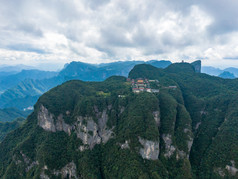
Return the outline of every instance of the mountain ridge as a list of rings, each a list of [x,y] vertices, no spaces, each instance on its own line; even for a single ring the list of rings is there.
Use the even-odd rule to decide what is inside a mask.
[[[22,81],[17,85],[7,90],[0,95],[0,108],[9,107],[15,107],[21,109],[23,109],[34,105],[39,96],[50,89],[56,86],[61,84],[66,81],[74,79],[78,79],[86,81],[102,81],[109,77],[113,75],[127,76],[129,72],[136,64],[141,63],[151,63],[157,67],[161,67],[164,68],[172,63],[169,61],[158,61],[154,60],[146,62],[142,61],[135,61],[117,62],[98,65],[94,65],[86,63],[80,62],[72,62],[64,67],[59,73],[58,75],[51,78],[46,79],[46,78],[40,80],[38,79],[26,79]],[[22,103],[14,103],[14,101],[25,101]]]
[[[85,178],[182,178],[234,178],[238,176],[236,171],[238,156],[233,148],[238,147],[237,120],[237,114],[236,110],[238,106],[237,80],[228,80],[199,73],[196,73],[192,65],[185,63],[178,63],[164,69],[159,69],[148,64],[136,65],[129,73],[129,79],[145,79],[152,80],[150,84],[159,86],[159,93],[141,92],[137,94],[132,92],[131,83],[125,77],[113,76],[102,82],[87,82],[76,80],[72,80],[52,89],[39,98],[34,111],[28,118],[24,126],[7,135],[0,145],[0,177],[6,177],[22,176],[22,178],[40,177]],[[154,82],[155,78],[159,82]]]

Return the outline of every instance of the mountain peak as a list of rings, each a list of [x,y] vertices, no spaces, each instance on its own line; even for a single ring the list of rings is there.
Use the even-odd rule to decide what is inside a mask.
[[[191,64],[194,68],[196,73],[201,73],[201,60],[198,60],[191,63]]]

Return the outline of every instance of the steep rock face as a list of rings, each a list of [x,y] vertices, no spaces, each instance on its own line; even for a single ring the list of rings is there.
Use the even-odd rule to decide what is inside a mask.
[[[198,60],[192,63],[190,64],[193,66],[196,73],[201,73],[201,60]]]
[[[38,120],[38,125],[47,131],[54,132],[59,131],[63,131],[69,135],[71,135],[72,131],[76,132],[77,136],[77,137],[81,139],[84,145],[79,147],[80,151],[82,151],[88,148],[87,145],[91,149],[97,144],[104,143],[104,144],[111,138],[113,133],[112,129],[108,129],[106,124],[108,120],[107,109],[103,110],[103,112],[99,112],[97,108],[97,106],[95,110],[97,120],[97,124],[92,117],[85,117],[79,116],[77,117],[77,121],[71,125],[65,123],[64,119],[62,114],[59,115],[56,120],[54,114],[49,113],[48,109],[41,105],[37,116]]]
[[[18,166],[24,167],[24,170],[27,172],[35,166],[39,165],[39,162],[38,161],[34,161],[32,160],[26,155],[21,151],[20,152],[18,155],[14,155],[13,158],[13,160],[17,167]]]
[[[79,178],[77,174],[77,170],[76,165],[73,161],[65,165],[62,169],[58,170],[50,171],[46,165],[42,168],[40,176],[41,179],[50,179],[50,177],[45,173],[49,173],[54,176],[59,177],[61,176],[61,178],[77,179]]]
[[[43,129],[47,131],[56,132],[56,128],[54,122],[54,115],[49,113],[47,109],[48,108],[45,108],[42,104],[40,107],[40,111],[38,113],[38,117],[37,115],[38,121],[38,125],[43,128]]]
[[[216,173],[223,178],[226,176],[226,172],[227,173],[229,174],[231,178],[237,178],[238,170],[236,167],[235,162],[236,161],[232,160],[230,162],[231,164],[226,165],[225,168],[220,167],[216,168],[214,168],[214,172]]]
[[[160,115],[159,111],[154,111],[153,113],[154,119],[156,123],[157,126],[160,126]]]
[[[165,151],[164,156],[168,158],[170,158],[174,153],[176,149],[175,146],[172,145],[172,136],[169,134],[163,134],[162,137],[164,141],[165,145]]]
[[[81,117],[78,117],[77,121],[76,128],[77,137],[81,139],[84,145],[88,145],[91,150],[96,144],[98,144],[102,142],[101,137],[99,135],[98,131],[98,127],[96,123],[95,123],[91,117],[90,118],[86,117],[85,118]],[[87,146],[80,146],[80,150],[83,151],[86,147]]]
[[[63,115],[61,114],[58,116],[56,120],[54,114],[49,113],[48,109],[41,105],[40,107],[40,111],[38,113],[38,125],[44,129],[44,130],[52,132],[61,131],[63,131],[70,135],[71,134],[72,126],[69,125],[64,122]]]
[[[119,144],[121,147],[121,149],[130,149],[129,145],[129,141],[127,140],[126,139],[125,143],[121,144]]]
[[[238,170],[235,165],[235,161],[232,160],[231,163],[233,165],[226,165],[226,169],[229,173],[230,175],[235,176],[236,176],[236,175],[238,171]]]
[[[159,143],[158,141],[154,142],[154,141],[145,140],[139,137],[139,140],[140,144],[144,147],[140,149],[140,153],[142,157],[142,158],[150,160],[157,160],[159,155]]]
[[[54,175],[59,176],[60,174],[62,178],[77,179],[78,179],[77,173],[76,170],[76,166],[74,162],[71,162],[68,164],[59,171],[54,171]]]

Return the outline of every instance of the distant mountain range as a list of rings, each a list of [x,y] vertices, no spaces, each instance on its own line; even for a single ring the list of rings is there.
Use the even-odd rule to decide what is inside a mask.
[[[19,73],[9,75],[0,77],[0,92],[2,89],[2,93],[0,97],[0,108],[13,107],[17,108],[22,110],[23,109],[34,105],[39,97],[41,95],[50,89],[56,86],[61,84],[66,81],[70,80],[75,79],[86,81],[102,81],[109,77],[113,75],[123,76],[127,77],[129,72],[135,65],[140,64],[150,64],[156,67],[160,68],[164,68],[172,64],[170,61],[160,61],[152,60],[147,62],[141,61],[131,61],[117,62],[101,64],[91,64],[80,62],[71,62],[70,64],[66,64],[64,68],[58,73],[54,72],[48,72],[36,70],[24,70]]]
[[[235,79],[236,78],[234,74],[230,72],[226,71],[223,72],[218,76],[225,79]]]
[[[66,64],[62,70],[58,72],[43,71],[34,69],[29,69],[34,67],[24,66],[15,66],[15,71],[13,67],[0,67],[0,108],[14,107],[22,110],[34,105],[39,97],[40,96],[47,91],[52,88],[63,83],[63,82],[75,79],[86,81],[102,81],[113,75],[123,76],[127,77],[129,72],[135,65],[142,64],[149,64],[158,68],[165,68],[172,64],[170,61],[163,61],[152,60],[147,62],[143,61],[122,61],[110,63],[95,64],[91,64],[80,62],[73,62]],[[233,78],[238,77],[238,68],[227,68],[223,70],[216,68],[208,66],[204,66],[197,70],[210,75],[217,76],[224,78]],[[19,72],[15,72],[23,68],[25,68],[28,70],[23,70]]]
[[[229,79],[237,78],[238,76],[238,68],[234,68],[234,67],[227,68],[223,70],[218,68],[216,68],[209,66],[202,66],[201,72],[204,73],[214,76],[218,76],[224,78],[231,78]],[[225,72],[229,72],[230,75],[227,76],[227,75],[225,77],[223,73]],[[224,73],[227,74],[228,74],[229,73]]]
[[[6,72],[10,73],[8,72],[16,73],[21,71],[24,70],[36,69],[36,67],[30,66],[20,64],[18,65],[11,66],[5,65],[0,65],[0,72]]]
[[[3,91],[7,89],[11,88],[15,86],[22,81],[24,81],[26,79],[33,79],[33,80],[37,79],[39,80],[47,78],[51,78],[57,75],[59,73],[55,72],[46,71],[34,70],[22,70],[21,72],[14,74],[6,75],[2,72],[3,75],[0,74],[0,91]]]

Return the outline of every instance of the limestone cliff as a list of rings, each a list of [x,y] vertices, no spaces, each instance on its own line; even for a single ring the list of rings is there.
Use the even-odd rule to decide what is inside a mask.
[[[113,130],[108,128],[106,124],[108,120],[107,109],[103,110],[102,112],[98,111],[97,107],[94,108],[96,108],[95,112],[97,117],[96,122],[93,119],[93,117],[87,117],[77,116],[77,121],[74,123],[70,125],[64,122],[63,115],[61,114],[56,118],[54,114],[52,114],[42,105],[41,104],[37,117],[38,121],[38,125],[44,129],[44,130],[52,132],[63,131],[69,135],[73,132],[77,134],[77,137],[81,139],[84,145],[83,145],[78,148],[82,151],[88,148],[87,145],[91,150],[96,144],[100,144],[101,142],[105,144],[112,136],[113,132]]]

